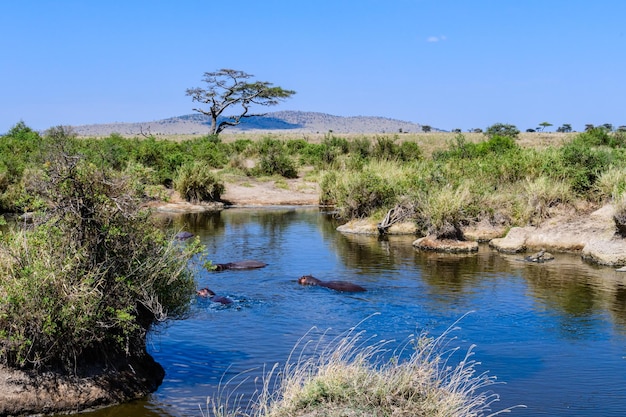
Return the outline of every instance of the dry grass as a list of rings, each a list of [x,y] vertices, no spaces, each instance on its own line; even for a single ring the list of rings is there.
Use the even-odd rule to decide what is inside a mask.
[[[409,141],[417,142],[425,157],[429,157],[435,151],[447,149],[450,142],[454,140],[457,133],[447,132],[430,132],[428,133],[389,133],[385,134],[379,133],[366,134],[360,133],[333,133],[332,136],[351,140],[361,138],[391,137],[396,138],[399,143]],[[304,139],[306,142],[320,144],[329,133],[297,133],[285,131],[249,132],[231,132],[227,130],[220,135],[220,139],[227,144],[240,139],[248,139],[254,141],[269,137],[281,140]],[[551,146],[557,148],[573,138],[578,133],[534,132],[524,132],[519,134],[516,142],[522,147],[527,148],[544,149]],[[201,137],[206,135],[189,135],[180,134],[176,135],[161,135],[156,138],[159,140],[185,141]],[[476,143],[486,140],[486,135],[479,133],[462,132],[467,141]]]
[[[229,382],[221,388],[219,398],[209,398],[206,412],[217,417],[300,417],[421,416],[438,417],[493,416],[510,410],[492,411],[492,405],[499,400],[499,396],[488,389],[496,383],[495,378],[476,371],[479,363],[472,359],[473,346],[464,355],[455,347],[451,347],[453,326],[436,339],[424,333],[411,338],[398,349],[391,352],[389,347],[394,341],[375,341],[356,327],[328,341],[324,336],[316,339],[307,334],[299,341],[283,369],[275,365],[264,373],[261,386],[254,401],[247,407],[242,407],[241,398],[227,390]]]

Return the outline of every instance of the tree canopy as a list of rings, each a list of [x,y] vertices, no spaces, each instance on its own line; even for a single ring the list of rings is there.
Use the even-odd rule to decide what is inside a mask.
[[[194,108],[193,110],[210,117],[211,123],[210,135],[217,135],[227,127],[238,125],[243,118],[264,115],[249,113],[251,105],[271,106],[278,104],[281,100],[291,97],[296,91],[281,88],[265,81],[252,81],[252,75],[242,71],[230,69],[221,69],[215,72],[206,72],[202,81],[207,84],[207,88],[191,88],[186,90],[186,95],[191,96],[193,101],[209,105],[208,109]],[[219,119],[227,108],[239,107],[237,114]]]

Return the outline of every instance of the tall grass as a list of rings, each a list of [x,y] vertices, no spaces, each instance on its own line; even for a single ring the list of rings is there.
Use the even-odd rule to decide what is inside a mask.
[[[457,327],[451,327],[439,337],[433,337],[425,333],[410,338],[399,348],[392,351],[390,347],[394,341],[376,341],[356,326],[328,341],[323,334],[318,340],[306,334],[294,348],[284,367],[275,365],[264,373],[260,386],[250,403],[243,405],[242,398],[222,385],[218,398],[208,398],[206,411],[217,417],[284,417],[305,416],[309,417],[328,416],[420,416],[447,417],[492,416],[509,411],[513,408],[496,411],[491,409],[500,397],[489,389],[496,383],[496,378],[478,371],[479,362],[473,359],[473,345],[464,353],[457,347],[453,347],[451,333]]]

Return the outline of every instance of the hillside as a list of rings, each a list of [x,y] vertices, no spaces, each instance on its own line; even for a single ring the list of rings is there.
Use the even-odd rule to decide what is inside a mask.
[[[374,133],[421,132],[421,125],[415,123],[388,118],[361,116],[349,117],[337,116],[315,112],[287,111],[281,111],[244,119],[241,124],[235,127],[228,128],[225,132],[249,131],[253,132],[274,131],[300,133],[323,133],[331,131],[338,133]],[[81,136],[107,136],[114,132],[126,136],[134,136],[142,134],[163,135],[192,134],[207,134],[209,129],[209,118],[200,114],[190,114],[156,121],[145,122],[101,124],[73,126],[74,130]]]

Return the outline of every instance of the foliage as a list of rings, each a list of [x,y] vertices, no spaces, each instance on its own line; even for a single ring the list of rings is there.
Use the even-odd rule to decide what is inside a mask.
[[[283,142],[276,139],[268,138],[263,138],[257,145],[258,151],[260,155],[260,160],[258,165],[254,171],[257,175],[272,175],[277,174],[287,178],[297,178],[297,169],[295,163],[289,156],[288,151]]]
[[[504,136],[512,138],[517,138],[520,132],[518,128],[514,125],[501,123],[497,123],[490,126],[486,129],[485,133],[488,137],[499,136]]]
[[[598,135],[594,134],[590,132],[582,133],[570,142],[566,144],[560,149],[564,173],[569,179],[572,185],[574,191],[582,193],[589,191],[593,188],[596,180],[602,171],[606,169],[611,165],[612,159],[611,153],[606,149],[595,147],[591,147],[590,144],[598,140]]]
[[[218,178],[216,174],[212,172],[208,166],[200,162],[194,162],[182,166],[178,169],[177,174],[174,180],[174,189],[184,198],[188,201],[194,202],[211,201],[218,201],[225,190],[224,185]]]
[[[326,204],[331,204],[336,205],[340,212],[342,217],[349,219],[365,217],[370,215],[380,208],[385,207],[391,204],[394,198],[394,191],[391,184],[376,172],[368,167],[365,167],[362,171],[358,172],[353,171],[337,175],[331,171],[323,179],[320,184],[322,191],[321,203]]]
[[[187,262],[200,248],[196,243],[183,248],[177,246],[152,223],[149,213],[139,209],[140,202],[129,183],[129,177],[98,167],[75,154],[68,153],[69,144],[59,137],[48,157],[49,167],[38,188],[47,206],[32,229],[6,234],[0,245],[0,364],[29,369],[50,369],[75,374],[82,372],[81,365],[115,363],[116,359],[145,353],[145,336],[150,325],[167,317],[178,317],[185,313],[194,289],[194,281]]]
[[[470,159],[475,158],[483,158],[490,154],[503,155],[508,152],[519,150],[519,147],[513,138],[509,136],[492,135],[485,141],[475,143],[467,141],[464,135],[458,133],[449,145],[449,150],[436,152],[433,156],[435,160],[461,159],[466,158]]]

